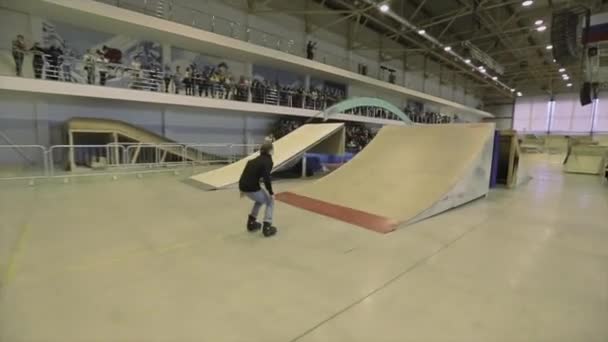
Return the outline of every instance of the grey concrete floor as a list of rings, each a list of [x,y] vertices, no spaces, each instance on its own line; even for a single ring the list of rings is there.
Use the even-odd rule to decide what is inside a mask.
[[[271,239],[244,232],[243,222],[250,204],[234,191],[204,192],[179,182],[176,177],[147,175],[137,178],[57,184],[3,186],[0,190],[0,342],[38,341],[305,341],[608,341],[608,187],[601,185],[597,177],[561,174],[558,164],[543,155],[528,157],[533,180],[515,190],[494,190],[487,198],[386,235],[382,235],[281,204],[277,208],[279,235]],[[283,190],[296,186],[299,181],[288,181],[277,185]]]

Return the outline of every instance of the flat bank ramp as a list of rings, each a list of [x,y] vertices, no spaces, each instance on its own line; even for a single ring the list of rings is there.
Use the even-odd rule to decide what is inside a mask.
[[[301,157],[306,151],[339,155],[344,154],[344,143],[345,139],[344,124],[340,123],[333,123],[331,124],[308,124],[302,126],[278,140],[274,143],[274,153],[273,157],[274,165],[273,172],[287,164]],[[197,183],[205,188],[212,189],[220,189],[237,183],[248,161],[258,156],[259,152],[224,167],[200,174],[191,177],[189,183]]]
[[[117,134],[132,141],[144,144],[154,144],[159,146],[159,149],[188,160],[193,161],[201,161],[201,153],[191,149],[185,151],[178,143],[163,136],[138,126],[123,121],[103,118],[94,118],[74,117],[67,121],[66,126],[68,133],[71,135],[75,133],[98,133]]]
[[[293,191],[282,193],[277,196],[279,200],[304,209],[341,220],[372,230],[385,233],[395,230],[398,226],[415,222],[483,196],[489,191],[493,143],[494,124],[451,124],[445,125],[384,126],[373,141],[352,160],[334,172],[316,181]]]

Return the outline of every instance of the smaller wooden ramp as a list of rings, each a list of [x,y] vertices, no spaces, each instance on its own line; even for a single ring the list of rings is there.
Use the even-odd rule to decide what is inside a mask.
[[[306,152],[326,153],[331,154],[340,155],[344,154],[345,136],[344,127],[344,123],[333,123],[329,124],[310,124],[304,125],[280,139],[274,142],[274,153],[273,157],[274,165],[273,171],[278,170],[290,162],[298,159]],[[259,152],[224,167],[200,174],[191,177],[189,183],[197,183],[205,188],[216,189],[220,189],[237,183],[248,161],[258,156]]]
[[[588,174],[597,175],[601,174],[604,163],[608,158],[608,146],[586,145],[577,145],[571,147],[565,159],[563,168],[566,173]]]

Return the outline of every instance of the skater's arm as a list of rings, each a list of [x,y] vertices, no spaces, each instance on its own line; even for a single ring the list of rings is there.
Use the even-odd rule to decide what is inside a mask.
[[[275,195],[274,194],[272,187],[271,179],[270,174],[272,170],[273,166],[272,162],[265,165],[263,176],[264,185],[271,196]]]

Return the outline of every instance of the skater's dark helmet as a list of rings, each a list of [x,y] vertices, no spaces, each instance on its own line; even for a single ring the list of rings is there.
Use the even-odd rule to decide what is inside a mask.
[[[269,142],[266,142],[261,145],[260,152],[261,155],[272,155],[272,154],[274,150],[273,144]]]

